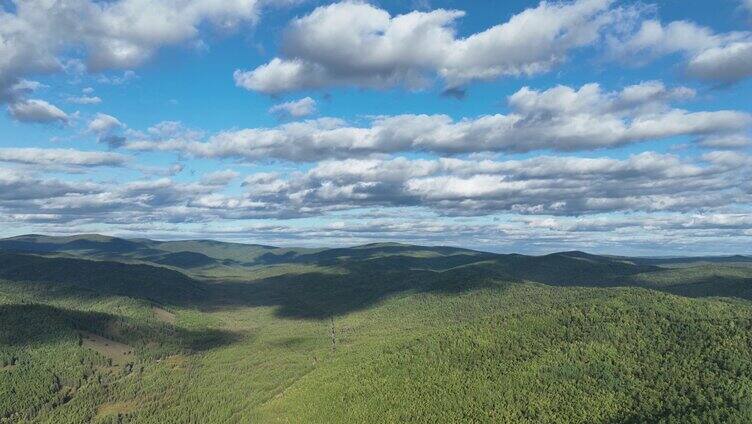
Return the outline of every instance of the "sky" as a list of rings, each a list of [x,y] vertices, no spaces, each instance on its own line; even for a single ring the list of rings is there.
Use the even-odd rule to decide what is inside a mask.
[[[0,235],[93,233],[159,239],[201,238],[285,246],[341,246],[383,241],[460,246],[490,251],[540,254],[564,250],[630,255],[752,254],[752,0],[578,1],[457,1],[155,0],[0,0]]]

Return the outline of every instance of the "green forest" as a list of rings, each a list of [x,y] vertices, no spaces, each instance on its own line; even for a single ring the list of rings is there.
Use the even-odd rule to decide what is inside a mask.
[[[583,423],[752,423],[752,258],[743,256],[692,258],[630,258],[565,252],[542,256],[502,255],[448,247],[426,247],[387,243],[335,249],[294,249],[199,240],[166,242],[88,235],[61,237],[32,235],[0,240],[0,423],[358,423],[362,422]]]

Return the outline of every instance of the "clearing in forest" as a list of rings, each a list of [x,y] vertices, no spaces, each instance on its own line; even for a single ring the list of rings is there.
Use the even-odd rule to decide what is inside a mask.
[[[111,403],[100,405],[97,409],[96,417],[94,421],[98,421],[98,420],[108,416],[115,416],[123,414],[124,415],[130,413],[136,409],[136,404],[133,402],[119,402],[115,403]]]
[[[84,332],[81,334],[82,340],[82,345],[87,348],[91,349],[112,360],[112,366],[118,366],[123,365],[134,360],[135,358],[132,347],[128,345],[108,339],[92,333]]]
[[[161,308],[154,306],[152,310],[154,314],[158,319],[162,321],[170,324],[174,324],[176,319],[175,314],[171,312]]]

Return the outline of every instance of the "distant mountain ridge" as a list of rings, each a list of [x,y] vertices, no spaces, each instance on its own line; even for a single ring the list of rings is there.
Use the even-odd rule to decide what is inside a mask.
[[[565,262],[572,262],[570,276],[575,277],[579,274],[592,275],[593,268],[601,268],[603,272],[615,272],[620,275],[641,272],[656,266],[682,266],[686,264],[711,263],[752,264],[752,257],[739,255],[731,256],[684,258],[639,258],[595,255],[579,251],[568,251],[536,256],[513,254],[498,254],[448,246],[422,246],[389,242],[368,244],[342,248],[287,248],[258,244],[233,243],[210,240],[193,240],[159,241],[147,239],[126,239],[95,234],[87,234],[67,236],[50,236],[30,234],[0,240],[0,251],[45,254],[60,254],[92,259],[144,262],[188,270],[222,267],[247,267],[288,264],[312,264],[324,266],[335,266],[345,262],[353,264],[367,262],[369,266],[381,266],[396,269],[422,269],[441,270],[489,261],[509,267],[511,276],[536,277],[553,272]]]
[[[64,237],[29,235],[0,239],[0,278],[21,281],[73,284],[78,287],[106,294],[115,294],[148,299],[161,303],[189,303],[204,298],[208,284],[229,279],[235,281],[265,281],[271,290],[278,290],[280,282],[274,279],[273,275],[288,274],[284,282],[300,283],[294,276],[302,272],[311,281],[340,281],[341,290],[361,293],[351,298],[367,298],[369,293],[379,296],[394,290],[432,290],[440,286],[445,290],[453,290],[469,282],[478,282],[484,279],[515,282],[527,281],[559,286],[636,286],[683,294],[722,295],[733,293],[745,298],[752,298],[746,271],[752,270],[752,258],[744,256],[685,258],[638,258],[596,255],[580,251],[566,251],[537,256],[517,254],[499,254],[447,246],[421,246],[398,243],[375,243],[343,248],[285,248],[255,244],[229,243],[209,240],[158,241],[146,239],[124,239],[93,234]],[[696,277],[691,273],[715,264],[747,270],[737,275],[732,272],[727,278],[710,278],[712,269]],[[361,286],[361,280],[370,281],[375,278],[381,284]],[[692,284],[676,284],[676,276],[682,276]],[[434,286],[409,281],[435,281]],[[294,295],[296,290],[291,286],[286,293]],[[329,273],[339,274],[343,278],[329,277]]]
[[[107,236],[87,234],[78,236],[49,236],[30,234],[0,240],[0,250],[30,253],[61,253],[96,258],[122,260],[141,260],[180,267],[195,267],[196,263],[204,266],[224,264],[249,266],[288,263],[336,263],[339,259],[362,260],[370,258],[397,255],[420,257],[430,257],[447,256],[456,254],[489,256],[494,254],[446,246],[431,247],[394,243],[374,243],[344,248],[287,248],[256,244],[246,244],[204,240],[157,241],[146,239],[125,239]]]

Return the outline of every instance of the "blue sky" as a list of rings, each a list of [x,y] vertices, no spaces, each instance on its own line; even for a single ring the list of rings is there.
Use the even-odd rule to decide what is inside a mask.
[[[597,0],[554,2],[428,1],[334,2],[282,0],[232,0],[219,5],[207,0],[28,1],[20,2],[0,2],[0,213],[0,235],[95,232],[127,237],[208,238],[280,245],[339,246],[386,240],[451,245],[506,252],[542,253],[568,249],[639,255],[752,253],[752,148],[752,2],[746,0],[641,2]]]

